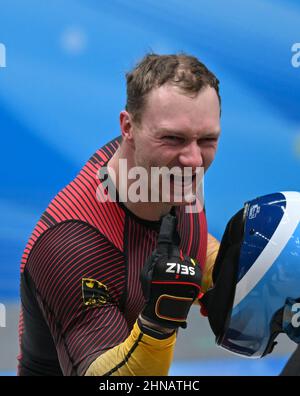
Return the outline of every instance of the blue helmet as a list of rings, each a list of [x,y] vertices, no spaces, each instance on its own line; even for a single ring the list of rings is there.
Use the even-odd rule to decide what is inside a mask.
[[[279,192],[254,199],[245,203],[244,208],[237,213],[228,223],[223,237],[213,273],[214,287],[207,292],[202,301],[207,308],[210,325],[216,336],[216,342],[222,347],[232,352],[249,357],[261,357],[271,352],[275,344],[275,339],[279,333],[284,332],[295,342],[300,342],[300,305],[300,192]]]

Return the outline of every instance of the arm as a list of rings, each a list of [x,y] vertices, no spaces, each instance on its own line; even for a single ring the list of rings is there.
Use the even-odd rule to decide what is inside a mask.
[[[161,331],[161,339],[157,338],[157,334],[150,335],[152,328],[147,335],[139,319],[135,324],[128,338],[122,343],[97,358],[89,367],[85,375],[88,376],[144,376],[167,375],[173,358],[173,354],[176,340],[176,333],[165,334],[165,337]]]
[[[212,273],[217,255],[219,250],[220,244],[218,240],[210,234],[208,234],[207,256],[206,259],[204,270],[202,278],[202,288],[203,292],[205,292],[213,285],[212,278]]]
[[[196,262],[187,256],[183,257],[178,248],[173,241],[173,236],[176,225],[176,220],[174,216],[166,215],[162,222],[157,248],[147,260],[141,274],[142,288],[146,302],[143,310],[129,337],[121,344],[97,358],[87,371],[86,375],[166,375],[171,365],[176,338],[175,331],[179,326],[186,328],[186,318],[191,305],[199,294],[200,286],[200,269]]]
[[[154,301],[151,297],[145,307],[152,308],[134,327],[130,333],[127,323],[119,306],[119,300],[122,295],[122,277],[118,278],[118,285],[109,274],[113,271],[116,275],[123,271],[124,260],[121,252],[116,251],[106,239],[87,224],[69,222],[50,229],[37,243],[26,265],[26,269],[32,278],[34,293],[47,327],[50,331],[57,354],[57,358],[63,375],[142,375],[166,375],[172,360],[176,337],[174,327],[170,328],[161,323],[155,323],[151,314]],[[97,305],[84,305],[82,285],[83,278],[91,278],[103,282],[108,289],[108,298]],[[44,362],[48,362],[49,354],[46,349],[42,356],[33,356],[40,360],[41,373],[45,371]],[[152,285],[153,290],[159,291]]]
[[[25,351],[22,343],[21,355],[29,356],[31,360],[27,362],[32,368],[32,362],[37,365],[36,373],[46,374],[50,371],[49,367],[59,367],[63,375],[83,375],[91,363],[100,355],[120,344],[128,337],[129,333],[128,325],[120,308],[120,301],[125,285],[125,266],[123,254],[119,251],[96,230],[87,224],[76,222],[67,222],[58,225],[44,233],[35,244],[25,267],[27,279],[31,279],[30,287],[32,299],[28,302],[26,309],[37,307],[33,312],[36,318],[39,310],[39,321],[43,321],[45,325],[25,327],[23,335],[31,341]],[[87,303],[90,296],[88,289],[86,294],[83,287],[83,278],[91,278],[103,283],[107,288],[108,292],[106,298],[101,300],[101,293],[98,301]],[[48,333],[47,338],[52,340],[53,348],[45,344],[40,348],[41,335]],[[33,331],[33,327],[39,329],[43,333],[37,336]],[[54,349],[56,357],[53,356],[52,349]],[[116,274],[112,278],[111,273]],[[92,295],[95,289],[91,289]]]

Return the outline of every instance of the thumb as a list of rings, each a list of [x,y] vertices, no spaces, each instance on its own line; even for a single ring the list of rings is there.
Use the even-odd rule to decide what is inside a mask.
[[[160,254],[169,256],[171,246],[174,244],[174,237],[176,230],[177,221],[176,217],[170,214],[166,214],[162,219],[161,225],[158,237],[157,248],[157,253]]]

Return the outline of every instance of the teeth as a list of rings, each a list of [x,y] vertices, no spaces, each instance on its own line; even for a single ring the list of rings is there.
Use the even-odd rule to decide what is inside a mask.
[[[189,185],[190,184],[193,182],[193,178],[191,177],[182,177],[174,176],[174,182],[177,184]]]

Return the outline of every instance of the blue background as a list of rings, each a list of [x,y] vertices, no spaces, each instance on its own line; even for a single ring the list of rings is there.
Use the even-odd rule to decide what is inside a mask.
[[[103,144],[119,134],[118,116],[125,103],[125,75],[146,52],[169,53],[183,51],[199,57],[218,77],[221,82],[222,110],[222,135],[216,160],[207,174],[205,182],[205,193],[210,233],[220,237],[229,218],[248,200],[260,195],[282,190],[299,190],[300,140],[300,69],[292,66],[292,45],[299,40],[300,3],[296,0],[230,0],[226,1],[178,0],[66,0],[62,1],[18,0],[0,0],[0,42],[6,46],[6,68],[0,68],[1,195],[0,202],[1,225],[0,240],[0,301],[16,302],[18,298],[19,276],[19,264],[23,249],[38,218],[49,202],[60,189],[72,180],[92,153]]]

